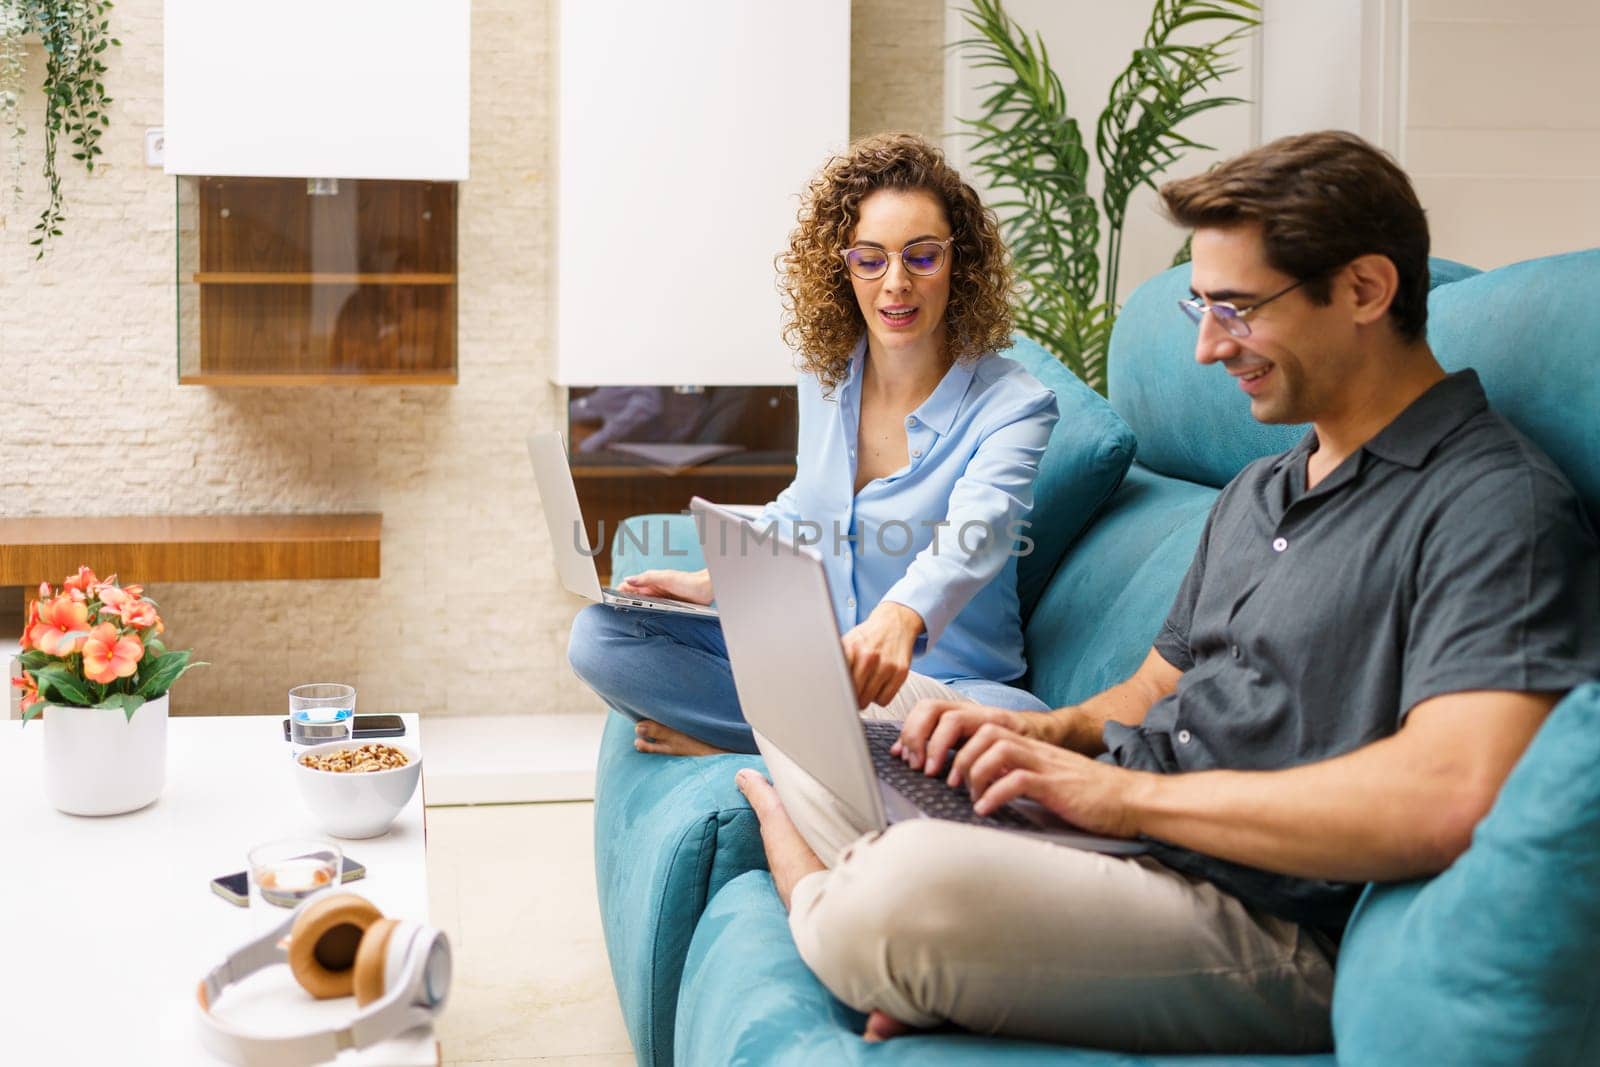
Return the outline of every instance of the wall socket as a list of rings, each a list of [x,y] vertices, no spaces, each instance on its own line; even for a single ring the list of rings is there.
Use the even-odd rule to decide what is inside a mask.
[[[146,164],[150,167],[162,167],[164,163],[164,128],[158,127],[146,128],[144,139]]]

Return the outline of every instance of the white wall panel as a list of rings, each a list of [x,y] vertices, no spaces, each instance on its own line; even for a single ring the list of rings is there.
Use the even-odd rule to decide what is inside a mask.
[[[560,10],[560,121],[558,221],[558,383],[570,385],[639,384],[786,384],[794,381],[794,358],[780,338],[781,308],[773,259],[785,247],[805,182],[849,138],[849,0],[808,0],[804,3],[692,0],[669,4],[631,0],[566,0]]]
[[[1409,77],[1405,162],[1428,211],[1435,253],[1487,269],[1526,258],[1600,245],[1600,122],[1593,105],[1600,96],[1600,69],[1592,59],[1600,47],[1600,4],[1593,0],[1534,0],[1516,5],[1475,0],[1410,0],[1407,29]]]
[[[464,180],[468,177],[470,0],[164,0],[164,171],[171,174],[443,180]]]

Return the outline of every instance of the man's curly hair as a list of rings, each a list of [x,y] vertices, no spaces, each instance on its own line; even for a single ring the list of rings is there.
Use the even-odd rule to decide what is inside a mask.
[[[785,312],[784,341],[800,354],[801,370],[814,374],[830,392],[846,377],[852,352],[866,328],[841,251],[849,246],[859,219],[860,203],[870,194],[881,189],[929,191],[939,199],[950,225],[953,242],[949,249],[950,293],[944,317],[946,357],[953,360],[970,360],[1011,345],[1013,278],[996,217],[946,161],[941,151],[920,136],[890,132],[861,139],[827,163],[809,184],[787,252],[778,257]]]

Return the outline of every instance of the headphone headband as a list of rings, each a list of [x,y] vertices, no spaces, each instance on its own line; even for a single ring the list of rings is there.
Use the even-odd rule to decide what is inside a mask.
[[[431,1022],[446,1000],[450,975],[450,949],[444,933],[419,923],[401,922],[394,931],[384,959],[384,994],[363,1008],[348,1022],[338,1027],[288,1035],[267,1036],[250,1033],[215,1015],[210,1008],[227,987],[268,966],[288,962],[286,939],[306,907],[328,895],[326,890],[303,901],[283,923],[234,951],[200,981],[197,991],[198,1020],[203,1045],[216,1056],[246,1067],[290,1067],[333,1060],[343,1049],[364,1048]]]

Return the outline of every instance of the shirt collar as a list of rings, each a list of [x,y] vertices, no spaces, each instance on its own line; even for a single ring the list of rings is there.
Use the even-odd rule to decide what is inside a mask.
[[[977,360],[958,360],[948,370],[935,389],[913,413],[919,421],[940,436],[947,435],[959,411],[975,373]],[[839,388],[842,395],[847,395],[853,408],[859,408],[859,394],[861,386],[861,376],[867,345],[867,339],[864,333],[852,353],[846,374]]]
[[[1466,369],[1449,375],[1431,387],[1363,446],[1366,451],[1383,459],[1415,469],[1420,468],[1434,449],[1445,437],[1472,417],[1487,409],[1487,399],[1475,370]]]
[[[947,435],[959,411],[975,372],[976,360],[968,361],[957,360],[948,370],[936,388],[914,413],[921,422],[940,436]]]
[[[1449,375],[1428,389],[1360,449],[1385,460],[1419,470],[1433,449],[1450,433],[1470,418],[1487,408],[1487,400],[1476,371],[1469,368]],[[1320,446],[1315,429],[1309,427],[1304,436],[1272,465],[1275,471],[1297,462],[1302,462]]]
[[[843,394],[848,392],[853,395],[859,393],[861,382],[861,375],[867,344],[867,335],[863,333],[853,349],[844,375],[837,388],[838,393]]]

